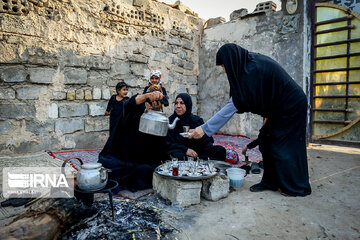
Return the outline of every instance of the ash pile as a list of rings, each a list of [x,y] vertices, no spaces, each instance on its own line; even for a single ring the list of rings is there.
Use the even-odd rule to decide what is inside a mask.
[[[62,237],[63,240],[74,240],[123,239],[168,239],[168,235],[172,233],[175,229],[172,224],[177,218],[173,213],[158,206],[160,202],[154,202],[153,198],[145,201],[127,200],[122,200],[114,198],[114,220],[112,219],[111,208],[109,202],[105,200],[94,202],[93,207],[98,210],[96,214],[83,220],[64,233]]]

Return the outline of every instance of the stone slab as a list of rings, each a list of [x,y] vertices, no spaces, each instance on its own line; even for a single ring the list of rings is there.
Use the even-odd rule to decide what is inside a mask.
[[[109,118],[104,116],[103,117],[99,117],[89,118],[85,120],[85,132],[89,132],[102,131],[109,130]],[[103,110],[102,115],[104,115],[104,111]]]
[[[177,180],[169,178],[164,177],[154,172],[153,177],[153,188],[159,195],[165,199],[169,200],[173,204],[179,206],[184,206],[182,207],[189,206],[195,204],[200,204],[200,194],[202,185],[202,181],[191,181]]]
[[[230,187],[230,183],[229,179],[226,175],[222,174],[221,174],[209,179],[203,180],[202,185],[201,196],[208,200],[215,201],[219,200],[228,196]]]
[[[92,116],[100,116],[105,114],[105,111],[107,106],[107,102],[103,102],[99,103],[93,103],[89,104],[89,115]]]
[[[83,116],[88,115],[88,108],[87,104],[71,103],[69,104],[64,104],[59,106],[59,117],[63,118],[64,117],[70,117]]]
[[[82,119],[60,119],[62,120],[57,120],[55,123],[55,130],[64,133],[72,133],[84,129],[84,120]]]
[[[36,86],[28,86],[30,87],[25,87],[19,88],[15,91],[17,91],[17,98],[20,99],[24,99],[28,100],[33,99],[38,99],[40,94],[40,87]]]
[[[31,119],[35,117],[35,111],[36,113],[35,106],[31,104],[19,103],[17,104],[1,104],[0,111],[0,118],[19,119]]]
[[[56,74],[56,70],[51,68],[31,68],[30,70],[29,68],[30,76],[30,82],[37,83],[41,83],[48,84],[52,83],[54,75]]]
[[[72,68],[67,68],[64,72],[65,80],[65,84],[85,84],[87,81],[87,71],[82,69]]]
[[[24,82],[26,79],[27,73],[24,66],[8,66],[10,67],[5,67],[0,69],[0,79],[1,79],[5,82]]]
[[[4,88],[0,89],[0,99],[3,100],[15,99],[15,91],[13,89],[9,88]]]

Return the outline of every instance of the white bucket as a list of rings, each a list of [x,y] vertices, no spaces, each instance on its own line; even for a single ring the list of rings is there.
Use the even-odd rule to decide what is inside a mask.
[[[244,178],[246,174],[246,172],[244,169],[238,168],[230,168],[226,169],[226,170],[228,178],[229,176],[230,182],[230,186],[233,187],[238,188],[242,187],[242,186],[244,182]]]

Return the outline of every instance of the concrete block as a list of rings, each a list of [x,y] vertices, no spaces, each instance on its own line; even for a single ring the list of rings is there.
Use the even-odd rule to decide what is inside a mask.
[[[108,88],[103,88],[102,91],[102,99],[108,100],[108,98],[109,100],[111,96],[110,93],[110,89]]]
[[[40,94],[40,87],[36,86],[31,86],[29,87],[25,87],[19,88],[16,90],[17,94],[17,98],[20,99],[38,99]]]
[[[9,82],[7,83],[14,82],[24,82],[26,79],[27,73],[24,66],[8,66],[10,67],[5,67],[0,69],[0,79],[1,79],[5,82]]]
[[[107,106],[107,102],[103,102],[99,103],[95,103],[89,104],[89,115],[92,116],[101,116],[105,114],[105,111]]]
[[[94,87],[93,90],[93,98],[94,100],[98,100],[101,99],[101,94],[102,92],[101,88]]]
[[[92,91],[90,90],[85,90],[84,95],[85,93],[84,98],[86,100],[92,100]]]
[[[109,130],[109,118],[104,116],[105,117],[101,117],[89,118],[85,120],[85,132],[103,131],[108,130]],[[102,115],[104,115],[105,110],[103,113]]]
[[[130,72],[130,64],[128,62],[122,61],[115,61],[113,65],[111,67],[111,72],[110,70],[111,75],[120,74],[129,74]]]
[[[9,88],[4,88],[0,89],[0,99],[3,100],[15,99],[15,91],[13,89]]]
[[[83,84],[87,83],[87,71],[82,69],[72,68],[66,68],[64,72],[65,80],[65,84]]]
[[[68,97],[67,96],[66,92],[62,92],[58,91],[57,92],[53,92],[52,95],[52,99],[55,100],[64,100]]]
[[[75,100],[75,95],[76,97],[75,92],[75,90],[69,90],[66,94],[66,99],[69,101]]]
[[[60,105],[59,108],[59,116],[60,118],[65,117],[70,117],[83,116],[88,115],[88,105],[86,104],[73,103],[69,103],[69,104]]]
[[[173,204],[180,206],[187,206],[200,203],[200,194],[202,185],[202,181],[184,181],[167,178],[154,173],[153,176],[153,189],[162,197],[169,200]]]
[[[55,73],[56,75],[56,70],[51,68],[31,68],[29,69],[30,75],[30,82],[37,83],[43,83],[48,84],[52,83]]]
[[[54,118],[58,118],[58,105],[55,103],[51,103],[48,109],[48,114],[49,118],[56,119]]]
[[[9,104],[3,103],[5,104],[1,104],[0,111],[0,118],[20,119],[33,119],[35,116],[36,110],[34,105],[27,103],[28,104],[23,103],[13,104]]]
[[[81,89],[79,89],[75,91],[76,98],[75,96],[76,100],[83,100],[84,98],[84,91]]]
[[[201,196],[208,200],[215,201],[219,200],[219,199],[227,197],[229,193],[230,183],[229,179],[226,175],[223,174],[204,180],[202,182]]]
[[[84,120],[82,119],[60,119],[62,120],[57,120],[55,123],[55,130],[58,131],[59,131],[65,134],[68,133],[72,133],[84,129]]]

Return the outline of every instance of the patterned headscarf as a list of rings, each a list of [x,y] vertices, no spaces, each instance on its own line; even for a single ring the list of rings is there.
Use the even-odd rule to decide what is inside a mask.
[[[155,75],[155,76],[159,77],[160,81],[159,82],[161,85],[161,71],[159,70],[152,70],[150,74],[149,81],[151,84],[150,78]]]

